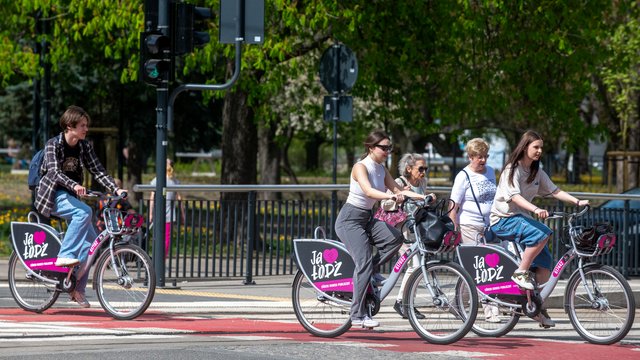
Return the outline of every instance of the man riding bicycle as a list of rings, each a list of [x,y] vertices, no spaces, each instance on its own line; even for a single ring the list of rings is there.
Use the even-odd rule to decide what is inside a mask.
[[[60,119],[60,127],[64,131],[46,142],[44,159],[41,170],[43,175],[35,191],[35,207],[39,213],[47,217],[53,215],[66,220],[68,225],[55,265],[69,267],[77,265],[86,261],[91,242],[97,237],[92,220],[92,211],[91,207],[79,200],[78,196],[86,195],[87,189],[82,185],[83,171],[85,167],[101,185],[117,195],[126,195],[126,191],[117,187],[113,178],[109,176],[97,157],[91,143],[86,140],[90,118],[86,111],[79,107],[73,105],[68,107]],[[87,308],[91,306],[84,295],[89,273],[88,271],[77,281],[75,290],[71,294],[72,300],[76,302],[81,306]]]

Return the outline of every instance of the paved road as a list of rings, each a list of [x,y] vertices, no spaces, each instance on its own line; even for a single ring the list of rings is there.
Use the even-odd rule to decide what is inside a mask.
[[[391,307],[394,299],[387,299],[376,318],[383,325],[374,331],[354,329],[335,339],[323,339],[310,336],[297,322],[291,306],[290,293],[291,276],[256,277],[256,285],[243,285],[241,279],[183,283],[178,284],[179,288],[158,289],[154,301],[147,313],[133,321],[118,321],[111,318],[101,309],[94,292],[87,292],[93,308],[85,310],[65,301],[67,297],[63,294],[54,307],[42,314],[29,313],[18,309],[8,290],[6,280],[0,280],[0,356],[29,355],[29,359],[50,358],[52,348],[69,352],[62,358],[69,359],[99,349],[100,356],[116,356],[119,351],[135,352],[138,359],[179,359],[187,353],[189,358],[226,359],[267,359],[298,358],[305,354],[313,353],[315,358],[332,359],[366,358],[373,359],[403,359],[417,354],[444,359],[471,358],[510,358],[529,359],[550,358],[579,358],[613,357],[617,359],[638,358],[640,354],[640,328],[636,324],[625,340],[618,344],[609,346],[597,346],[585,343],[572,328],[566,315],[558,308],[551,309],[551,314],[558,324],[555,329],[541,330],[533,320],[523,319],[510,334],[501,338],[480,338],[470,333],[462,340],[449,346],[436,346],[424,342],[412,330],[408,322],[397,316]],[[640,282],[634,281],[633,287],[638,289]],[[211,353],[229,355],[217,357]]]

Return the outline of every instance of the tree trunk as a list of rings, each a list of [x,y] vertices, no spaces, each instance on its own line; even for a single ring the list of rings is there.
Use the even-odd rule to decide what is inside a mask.
[[[247,102],[249,93],[237,86],[226,93],[223,108],[222,165],[221,172],[221,184],[256,184],[257,134],[253,111]],[[243,192],[237,193],[223,193],[221,198],[225,200],[237,199],[241,200],[247,198],[247,194]]]
[[[320,147],[324,142],[324,138],[317,134],[312,134],[308,139],[304,145],[306,154],[305,167],[306,170],[311,171],[317,170],[320,166],[319,162],[320,154]]]
[[[262,123],[258,130],[259,136],[258,142],[259,150],[258,161],[260,169],[260,184],[281,184],[281,176],[280,167],[281,155],[279,147],[275,141],[276,133],[276,127],[266,124]],[[273,192],[265,192],[260,195],[260,199],[271,200],[276,200],[281,198],[281,194]]]
[[[126,155],[125,159],[127,167],[127,173],[126,180],[124,181],[124,188],[132,190],[135,184],[143,184],[142,179],[142,175],[145,169],[146,163],[146,159],[144,153],[135,141],[131,140],[128,144],[126,150]],[[131,192],[134,196],[134,198],[129,200],[132,206],[136,207],[138,202],[143,199],[143,192]]]

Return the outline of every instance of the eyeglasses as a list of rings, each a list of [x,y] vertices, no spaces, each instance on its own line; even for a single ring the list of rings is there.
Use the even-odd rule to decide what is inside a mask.
[[[377,147],[386,152],[389,152],[393,150],[393,146],[392,144],[388,145],[382,145],[376,144],[375,147]]]
[[[428,169],[428,167],[424,166],[420,166],[422,167],[418,167],[417,170],[421,173],[426,172]]]

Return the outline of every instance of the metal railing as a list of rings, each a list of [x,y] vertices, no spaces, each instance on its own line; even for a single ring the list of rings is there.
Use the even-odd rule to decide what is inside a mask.
[[[168,281],[207,279],[222,277],[244,277],[245,283],[253,283],[253,276],[293,274],[297,269],[292,259],[292,241],[298,238],[312,238],[315,227],[323,225],[329,238],[333,238],[334,208],[336,216],[348,193],[348,185],[177,185],[165,187],[167,191],[179,192],[184,195],[195,191],[200,196],[213,198],[204,200],[193,199],[176,202],[177,208],[184,208],[185,221],[180,216],[167,220],[173,223],[171,231],[171,246],[166,261],[165,276]],[[581,199],[624,199],[627,209],[594,209],[589,216],[589,221],[599,221],[604,218],[615,219],[613,223],[619,242],[614,251],[599,260],[620,270],[625,276],[640,275],[640,253],[639,225],[635,225],[635,229],[628,224],[640,224],[640,211],[629,209],[629,200],[640,200],[638,195],[571,193]],[[557,237],[562,231],[564,225],[554,220],[547,224],[555,231],[551,248],[555,259],[565,251]],[[308,199],[260,200],[257,194],[266,192],[289,193],[301,193]],[[223,192],[243,192],[247,194],[246,200],[231,200],[225,201],[213,199]],[[428,189],[440,196],[449,196],[451,187],[432,187]],[[136,185],[133,190],[147,193],[156,190],[152,185]],[[148,200],[140,204],[140,211],[148,219]],[[143,241],[143,245],[149,252],[151,241]],[[335,191],[338,195],[334,204],[330,195]],[[558,203],[557,209],[573,210]]]

